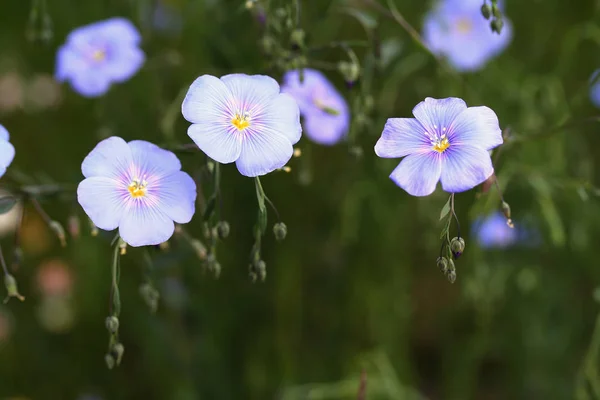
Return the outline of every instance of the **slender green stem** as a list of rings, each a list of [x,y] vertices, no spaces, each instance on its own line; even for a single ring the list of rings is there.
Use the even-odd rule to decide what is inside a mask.
[[[120,256],[120,247],[118,243],[114,247],[113,259],[111,271],[111,314],[118,317],[120,315],[121,309],[120,294],[118,285],[119,281],[120,270],[119,266]]]
[[[0,264],[1,264],[5,275],[9,275],[9,273],[5,260],[1,246],[0,247]]]

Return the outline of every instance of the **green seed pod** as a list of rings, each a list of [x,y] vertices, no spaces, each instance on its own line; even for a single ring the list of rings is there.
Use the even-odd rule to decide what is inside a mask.
[[[504,24],[502,19],[501,18],[497,18],[493,20],[492,20],[490,25],[493,32],[495,32],[498,34],[500,34],[502,30]]]
[[[445,274],[447,273],[448,269],[448,259],[447,261],[446,257],[438,257],[437,261],[437,265],[441,272]]]
[[[287,235],[287,227],[283,222],[279,222],[275,224],[274,223],[273,230],[276,240],[281,241],[285,239]]]
[[[119,328],[119,319],[115,316],[109,316],[111,317],[107,317],[105,321],[105,325],[110,334],[115,334],[118,332]]]
[[[228,237],[230,232],[230,227],[227,221],[220,221],[217,225],[217,232],[220,239],[224,239]]]
[[[489,5],[486,1],[482,6],[481,8],[481,12],[482,16],[486,19],[490,19],[492,12],[492,11]]]

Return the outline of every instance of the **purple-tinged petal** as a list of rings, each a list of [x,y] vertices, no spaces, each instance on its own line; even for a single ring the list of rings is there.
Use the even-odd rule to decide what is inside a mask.
[[[89,72],[85,71],[86,72],[81,72],[71,77],[70,82],[74,90],[82,96],[92,98],[104,95],[110,89],[110,80],[104,75],[94,73],[94,71]]]
[[[413,114],[416,118],[423,126],[426,131],[430,133],[441,133],[443,128],[449,128],[457,116],[463,111],[467,109],[467,105],[462,99],[453,97],[442,99],[435,99],[428,96],[426,99],[415,106],[413,110]]]
[[[8,130],[2,125],[0,123],[0,139],[2,140],[9,141],[10,137]]]
[[[195,202],[197,194],[195,182],[188,174],[182,171],[177,171],[165,177],[158,182],[157,188],[152,187],[150,190],[159,198],[158,208],[171,219],[180,224],[189,222],[194,214],[195,210]]]
[[[411,154],[404,158],[396,169],[391,173],[390,178],[399,186],[413,196],[426,196],[433,193],[440,178],[442,171],[442,155],[433,151],[429,153],[417,154]]]
[[[181,170],[181,163],[175,154],[171,151],[165,150],[154,144],[146,141],[138,140],[127,142],[131,151],[133,163],[138,171],[131,171],[141,176],[133,177],[139,179],[148,179],[149,175],[157,179],[175,172]],[[147,177],[142,178],[142,175]]]
[[[313,116],[304,119],[304,123],[306,135],[313,142],[323,145],[333,145],[344,139],[348,131],[349,122],[341,118],[329,116]]]
[[[188,128],[188,135],[200,149],[209,157],[217,162],[225,164],[233,162],[239,158],[242,147],[242,136],[235,132],[229,132],[222,123],[205,121],[193,124]]]
[[[149,205],[141,201],[137,202],[130,202],[119,224],[119,234],[124,241],[130,246],[135,247],[150,245],[157,245],[166,241],[174,234],[174,223],[164,212],[157,207]]]
[[[269,76],[263,75],[230,74],[221,77],[221,80],[229,90],[234,100],[235,109],[232,111],[237,112],[237,109],[242,109],[248,112],[252,116],[258,113],[262,113],[264,109],[280,91],[279,83]]]
[[[97,71],[95,73],[103,75],[118,83],[126,81],[133,77],[143,65],[145,61],[145,55],[143,51],[136,47],[120,45],[115,45],[110,48],[110,58],[97,67]]]
[[[62,45],[58,51],[57,55],[55,77],[57,81],[62,82],[69,79],[74,76],[84,73],[90,66],[89,60],[83,57],[81,53],[77,52],[71,47],[67,45]]]
[[[443,189],[448,192],[454,193],[466,191],[480,184],[490,177],[494,171],[488,151],[481,147],[466,145],[452,145],[444,151],[443,156],[444,156],[441,174],[441,181]]]
[[[288,138],[276,132],[269,130],[263,129],[259,131],[249,132],[242,142],[242,149],[239,157],[236,163],[238,169],[242,175],[253,177],[264,175],[284,166],[290,159],[293,153],[293,148],[291,143]]]
[[[95,177],[107,177],[116,179],[120,179],[129,169],[133,161],[131,150],[127,143],[121,137],[110,137],[100,142],[96,146],[86,157],[82,164],[82,173],[86,178]]]
[[[92,177],[83,180],[79,185],[77,191],[78,201],[88,216],[97,227],[104,230],[115,230],[119,225],[119,223],[125,212],[125,201],[129,195],[124,187],[117,180],[106,177]]]
[[[477,107],[470,107],[463,111],[454,121],[448,135],[451,145],[463,144],[473,146],[481,147],[487,150],[491,150],[503,143],[502,132],[499,126],[498,118],[494,111],[485,106],[479,106]]]
[[[423,126],[414,118],[389,118],[386,123],[381,137],[377,142],[375,146],[375,152],[379,157],[386,158],[399,158],[414,153],[428,152],[432,149],[432,145]]]
[[[191,85],[182,104],[182,114],[187,121],[194,123],[203,123],[220,124],[223,131],[227,131],[230,125],[231,113],[233,106],[233,99],[231,93],[221,80],[211,75],[203,75],[196,79]]]
[[[505,217],[499,212],[498,212],[484,218],[480,218],[473,223],[472,230],[476,236],[478,244],[483,248],[505,248],[515,244],[523,231],[518,228],[512,228],[507,225]]]
[[[296,70],[288,71],[284,76],[283,80],[284,82],[281,91],[289,94],[297,101],[300,111],[303,115],[316,109],[313,98],[321,92],[328,93],[333,92],[337,94],[335,87],[328,81],[324,74],[316,70],[307,68],[303,70],[304,80],[300,83],[300,71]]]
[[[72,31],[67,37],[67,43],[76,47],[82,49],[89,45],[91,40],[100,40],[107,42],[119,43],[133,46],[138,45],[141,41],[141,35],[135,26],[126,18],[116,17],[105,20],[89,24],[78,28]]]
[[[300,139],[302,134],[302,127],[300,123],[300,115],[298,106],[294,98],[287,94],[278,94],[272,99],[270,103],[258,117],[258,120],[262,126],[260,129],[266,129],[281,134],[289,140],[293,144],[297,143]]]

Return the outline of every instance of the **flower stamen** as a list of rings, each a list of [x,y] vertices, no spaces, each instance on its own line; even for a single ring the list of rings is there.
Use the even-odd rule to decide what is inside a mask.
[[[442,135],[438,140],[432,141],[433,146],[433,150],[439,152],[439,153],[443,153],[450,145],[449,141],[446,135]]]
[[[243,113],[236,113],[234,117],[231,120],[232,125],[240,131],[244,130],[250,126],[250,117],[249,113],[245,112]]]
[[[131,197],[135,198],[144,197],[146,194],[147,181],[145,180],[140,180],[136,178],[132,180],[128,187],[128,190],[131,196]]]
[[[106,56],[106,52],[104,50],[100,49],[95,49],[97,50],[94,50],[91,56],[94,62],[101,62],[105,60]]]
[[[456,23],[456,27],[457,31],[461,34],[467,34],[471,32],[473,28],[473,25],[471,21],[467,18],[460,18]]]

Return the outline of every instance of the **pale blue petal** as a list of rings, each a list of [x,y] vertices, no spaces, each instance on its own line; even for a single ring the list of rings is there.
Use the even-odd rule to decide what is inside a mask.
[[[195,210],[195,202],[197,194],[195,182],[188,174],[182,171],[177,171],[163,178],[158,183],[157,187],[152,186],[149,190],[159,198],[158,207],[164,214],[173,220],[178,223],[188,223],[194,214]]]
[[[261,114],[256,117],[264,128],[283,135],[293,144],[297,143],[300,139],[302,134],[302,127],[300,123],[300,115],[298,106],[294,98],[287,94],[278,94],[272,99],[270,103]]]
[[[0,139],[2,140],[9,141],[10,137],[8,130],[2,125],[0,123]]]
[[[0,167],[6,169],[12,162],[14,158],[15,154],[15,149],[13,145],[9,142],[4,140],[0,140]],[[5,173],[3,172],[0,176],[1,176]]]
[[[516,243],[520,232],[517,228],[511,228],[506,224],[506,219],[501,213],[497,212],[482,219],[481,218],[474,222],[472,229],[477,239],[479,245],[483,248],[506,248]]]
[[[152,143],[140,140],[135,140],[128,143],[137,172],[140,176],[132,178],[149,180],[150,175],[154,179],[158,179],[162,177],[173,173],[181,169],[181,164],[178,158],[173,152],[163,149]]]
[[[92,98],[104,95],[110,87],[111,83],[109,78],[102,74],[95,73],[95,71],[92,70],[88,71],[80,72],[70,78],[70,83],[74,90],[82,96]]]
[[[86,178],[95,177],[108,177],[118,179],[122,177],[130,167],[133,161],[132,154],[129,146],[122,138],[113,136],[106,139],[97,144],[95,148],[85,158],[82,164],[82,173]]]
[[[487,150],[491,150],[503,143],[502,134],[497,116],[494,111],[484,105],[477,107],[470,107],[463,111],[454,121],[448,135],[449,141],[451,145],[462,144],[481,147]]]
[[[480,147],[465,145],[452,145],[444,152],[443,167],[441,173],[441,181],[443,189],[448,192],[454,193],[466,191],[482,183],[491,176],[494,171],[489,153],[484,148]]]
[[[191,85],[182,104],[182,114],[187,121],[194,123],[204,123],[220,125],[223,131],[227,131],[231,124],[232,112],[234,113],[232,96],[225,84],[219,79],[210,75],[203,75],[196,79]]]
[[[278,82],[269,76],[261,75],[231,74],[221,77],[221,80],[229,90],[234,100],[235,106],[254,115],[261,112],[272,100],[276,96],[280,93],[280,88]]]
[[[308,113],[315,108],[314,99],[315,92],[321,90],[325,92],[336,92],[335,88],[320,71],[307,68],[303,70],[304,76],[304,80],[300,83],[300,74],[299,70],[288,71],[284,76],[283,80],[284,82],[281,89],[282,93],[288,93],[296,100],[302,114]]]
[[[131,202],[119,224],[119,234],[124,241],[130,246],[135,247],[150,245],[157,245],[166,241],[174,234],[174,222],[164,212],[157,207],[150,206],[142,201],[135,202]]]
[[[83,180],[79,185],[77,191],[77,195],[78,201],[88,216],[97,227],[104,230],[112,230],[117,228],[122,217],[125,211],[125,205],[129,195],[126,189],[115,179],[104,177],[92,177]]]
[[[426,99],[415,106],[412,113],[428,132],[433,133],[441,132],[441,129],[450,127],[456,117],[463,111],[467,109],[466,103],[461,99],[452,97],[443,99],[436,99],[428,97]]]
[[[110,57],[103,64],[99,65],[96,73],[105,75],[105,76],[110,78],[113,82],[123,82],[128,80],[135,75],[145,62],[145,55],[143,51],[137,47],[125,46],[120,44],[110,48]]]
[[[225,164],[233,162],[239,158],[242,147],[242,135],[236,132],[230,132],[222,123],[204,121],[191,125],[188,129],[187,134],[201,150],[209,157],[217,162]]]
[[[305,132],[307,137],[312,141],[319,144],[328,146],[336,144],[347,136],[349,122],[342,116],[318,115],[313,115],[304,119]]]
[[[57,54],[55,74],[56,81],[63,82],[79,74],[84,73],[90,68],[90,64],[89,60],[82,56],[82,54],[76,51],[68,45],[64,45],[58,50]]]
[[[289,139],[278,133],[272,131],[262,130],[263,131],[250,132],[244,139],[242,143],[242,151],[236,163],[238,169],[242,175],[252,177],[264,175],[284,166],[290,159],[293,153],[293,148]]]
[[[386,123],[381,137],[377,142],[375,146],[375,152],[379,157],[386,158],[398,158],[406,156],[413,153],[428,152],[432,149],[431,141],[421,123],[414,118],[389,118]]]
[[[442,155],[433,151],[428,153],[410,155],[403,159],[397,168],[391,173],[390,178],[399,186],[413,196],[426,196],[433,193],[440,178],[442,171]]]
[[[120,17],[116,17],[83,26],[72,31],[67,38],[67,43],[81,49],[85,48],[91,42],[100,40],[104,42],[111,41],[117,43],[133,45],[138,45],[141,41],[141,36],[138,30],[129,20]]]

